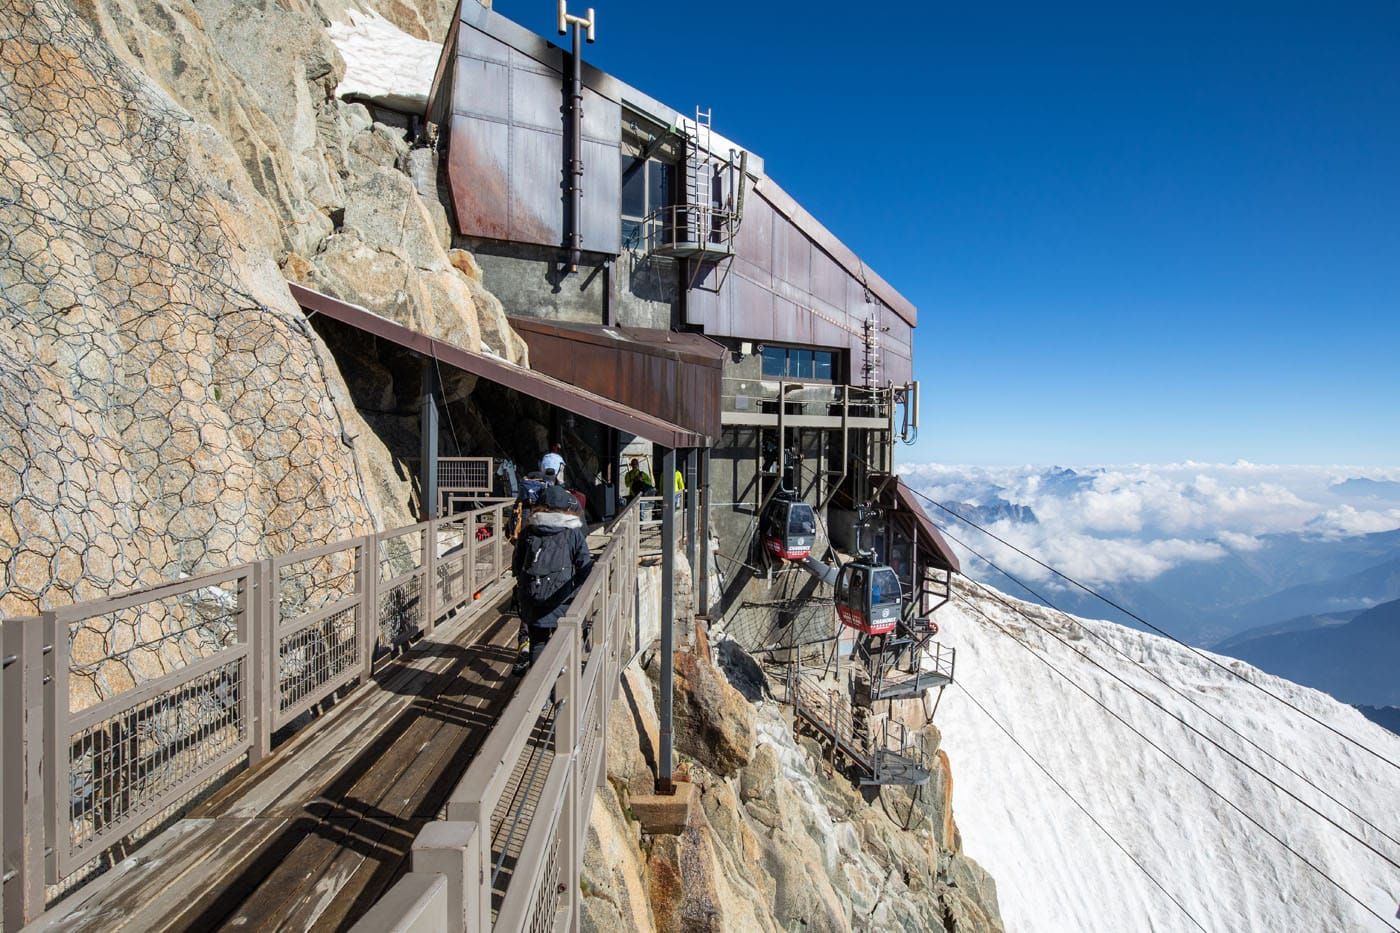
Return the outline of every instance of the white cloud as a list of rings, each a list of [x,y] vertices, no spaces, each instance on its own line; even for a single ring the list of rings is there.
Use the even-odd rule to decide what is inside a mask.
[[[993,530],[1066,573],[1090,583],[1146,581],[1187,562],[1219,559],[1229,553],[1259,550],[1263,534],[1293,534],[1339,537],[1400,529],[1400,509],[1358,510],[1330,487],[1347,478],[1400,479],[1400,469],[1271,465],[1239,461],[1229,464],[1186,463],[1140,464],[1064,470],[1029,466],[997,468],[920,464],[902,468],[907,483],[941,501],[984,503],[998,497],[1033,509],[1039,525],[998,524]],[[1045,570],[998,545],[987,555],[1019,576],[1043,582],[1053,580]]]

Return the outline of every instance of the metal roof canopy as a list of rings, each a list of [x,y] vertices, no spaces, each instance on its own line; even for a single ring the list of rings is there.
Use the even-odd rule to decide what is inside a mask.
[[[720,402],[723,361],[729,351],[703,335],[659,329],[576,323],[511,316],[510,323],[529,345],[532,365],[541,372],[677,425],[714,438],[720,433]]]
[[[302,308],[332,318],[355,328],[489,381],[548,403],[599,423],[671,448],[707,447],[711,441],[707,436],[641,412],[543,374],[430,337],[360,307],[289,281],[289,291]]]
[[[919,548],[934,557],[934,563],[956,573],[960,573],[960,563],[955,553],[916,499],[912,491],[901,479],[896,478],[893,491],[896,503],[911,515],[919,531]],[[924,546],[926,537],[928,546]]]

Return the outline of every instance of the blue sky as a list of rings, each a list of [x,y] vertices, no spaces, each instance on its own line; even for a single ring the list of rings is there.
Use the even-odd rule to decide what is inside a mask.
[[[712,106],[717,130],[764,156],[770,174],[920,308],[915,372],[925,385],[925,434],[901,459],[990,464],[1209,461],[1400,464],[1400,3],[1099,5],[750,3],[670,4],[598,0],[598,40],[588,59],[684,111]],[[497,10],[552,36],[552,5],[544,0],[498,0]],[[712,49],[680,65],[673,49]]]

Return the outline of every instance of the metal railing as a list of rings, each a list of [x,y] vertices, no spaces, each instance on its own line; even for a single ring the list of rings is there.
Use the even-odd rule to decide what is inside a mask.
[[[391,887],[354,928],[362,933],[407,929],[541,931],[579,928],[578,880],[594,791],[604,784],[608,710],[620,692],[620,670],[635,652],[641,500],[630,503],[609,528],[610,539],[556,630],[449,798],[444,819],[428,824],[413,843],[412,870]]]
[[[3,803],[5,929],[17,929],[45,908],[45,884],[60,884],[178,812],[218,777],[269,754],[274,731],[296,725],[310,710],[354,682],[368,680],[377,656],[427,632],[507,572],[510,560],[504,542],[506,500],[496,500],[472,512],[313,548],[3,622],[5,715],[0,746],[7,769]]]
[[[645,253],[669,256],[704,256],[708,258],[721,258],[732,254],[740,217],[737,211],[701,203],[667,205],[651,212],[642,223],[640,231],[641,245]]]
[[[893,406],[893,390],[889,388],[870,388],[829,383],[806,382],[776,378],[756,378],[724,377],[721,381],[721,408],[723,412],[757,415],[777,415],[782,401],[782,414],[787,417],[805,417],[875,419],[888,420]]]

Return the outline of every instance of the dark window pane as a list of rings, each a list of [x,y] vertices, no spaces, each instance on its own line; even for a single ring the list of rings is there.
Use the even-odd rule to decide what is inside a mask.
[[[644,164],[637,164],[636,158],[625,154],[621,156],[622,176],[622,215],[641,219],[646,213],[646,175]]]
[[[647,167],[648,176],[647,207],[649,212],[657,210],[671,204],[671,179],[673,171],[672,167],[655,160],[650,160]]]
[[[791,350],[789,354],[789,374],[796,378],[803,379],[809,379],[813,377],[813,352],[809,350]]]
[[[898,603],[901,596],[901,590],[899,582],[893,570],[886,568],[879,568],[872,573],[872,605],[878,605]]]
[[[622,224],[622,244],[628,248],[641,248],[645,245],[642,241],[642,225],[640,221],[623,219]]]
[[[786,375],[787,352],[782,348],[765,347],[763,351],[763,375],[767,377],[782,377]]]
[[[825,380],[831,380],[833,377],[833,354],[828,351],[816,351],[814,354],[814,370],[813,374],[815,378]]]

